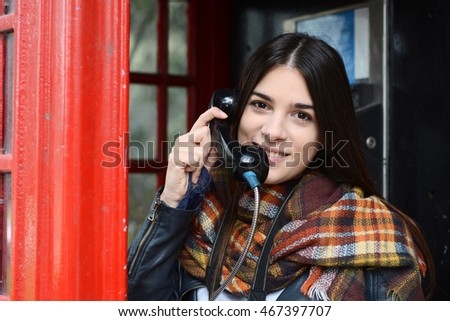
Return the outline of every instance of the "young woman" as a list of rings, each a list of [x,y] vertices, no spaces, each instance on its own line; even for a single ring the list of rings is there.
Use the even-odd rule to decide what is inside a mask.
[[[170,155],[165,185],[157,194],[147,220],[129,250],[128,299],[134,300],[423,300],[422,277],[433,268],[428,249],[421,232],[410,218],[384,201],[376,191],[365,164],[349,85],[342,59],[335,50],[319,39],[304,34],[294,33],[280,35],[259,48],[250,58],[243,71],[238,89],[236,109],[233,113],[231,134],[240,144],[262,148],[267,156],[269,167],[267,178],[256,191],[227,173],[211,146],[210,122],[214,119],[226,119],[228,115],[217,108],[211,108],[201,115],[189,133],[179,137]]]

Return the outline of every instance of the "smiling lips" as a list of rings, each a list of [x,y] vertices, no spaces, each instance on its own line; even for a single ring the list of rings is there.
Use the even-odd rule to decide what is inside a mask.
[[[267,152],[269,163],[270,165],[274,165],[279,162],[283,161],[286,156],[286,154],[281,154],[277,152],[269,152],[268,154]]]
[[[275,165],[276,163],[281,161],[285,159],[289,154],[284,153],[279,150],[275,148],[267,147],[269,146],[260,145],[260,147],[262,147],[266,153],[268,157],[270,165]]]

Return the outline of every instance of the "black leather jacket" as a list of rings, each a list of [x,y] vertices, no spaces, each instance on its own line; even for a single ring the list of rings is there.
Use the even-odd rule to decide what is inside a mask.
[[[194,278],[184,271],[178,262],[178,253],[189,231],[190,224],[197,211],[181,210],[170,208],[162,202],[154,201],[149,215],[129,249],[128,260],[128,300],[196,300],[197,289],[205,285],[199,280]],[[387,286],[382,274],[393,272],[388,269],[365,270],[366,300],[391,300],[392,298],[386,296]],[[282,301],[310,301],[308,297],[302,295],[299,289],[307,277],[307,273],[303,273],[300,277],[284,289],[277,300]]]

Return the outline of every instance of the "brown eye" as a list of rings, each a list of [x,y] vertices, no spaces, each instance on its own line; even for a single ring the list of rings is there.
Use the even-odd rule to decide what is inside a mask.
[[[299,112],[294,115],[299,119],[306,121],[312,120],[312,119],[307,113],[301,112]]]
[[[263,102],[259,101],[252,101],[250,104],[255,107],[258,108],[263,109],[267,109],[269,108],[268,105]]]

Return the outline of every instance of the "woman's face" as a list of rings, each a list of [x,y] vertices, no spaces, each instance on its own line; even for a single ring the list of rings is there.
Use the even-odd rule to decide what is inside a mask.
[[[275,184],[284,182],[299,176],[313,159],[316,154],[319,143],[319,128],[312,100],[304,78],[297,69],[282,65],[274,68],[257,84],[246,105],[239,125],[238,138],[240,144],[261,146],[265,151],[269,160],[269,173],[265,183],[270,184]]]

